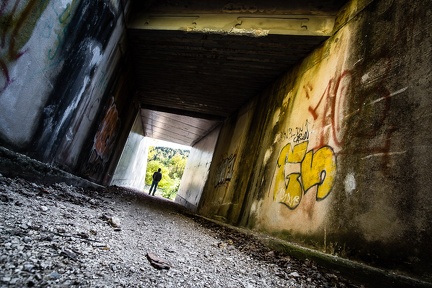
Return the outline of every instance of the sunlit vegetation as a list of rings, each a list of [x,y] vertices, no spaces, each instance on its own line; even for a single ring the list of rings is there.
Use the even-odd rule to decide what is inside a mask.
[[[183,174],[188,156],[189,156],[190,150],[175,149],[167,147],[159,147],[149,146],[146,175],[145,181],[146,185],[150,186],[152,182],[152,175],[159,168],[161,168],[161,172],[163,176],[161,181],[159,182],[158,189],[162,194],[163,197],[174,200],[180,185],[180,181]]]

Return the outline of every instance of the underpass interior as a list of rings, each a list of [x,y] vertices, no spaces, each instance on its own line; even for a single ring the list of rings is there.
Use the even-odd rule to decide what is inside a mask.
[[[222,1],[194,1],[173,5],[151,1],[135,1],[132,6],[127,25],[127,40],[132,54],[136,97],[141,109],[140,113],[146,136],[158,138],[192,146],[207,133],[258,95],[285,72],[298,63],[332,34],[336,16],[340,8],[348,1],[308,1],[304,3],[280,1],[269,1],[258,6],[246,3],[233,3]],[[173,119],[168,113],[194,117],[192,128],[175,126]],[[172,131],[175,135],[166,132],[161,135],[161,131]],[[183,138],[175,136],[183,133]]]
[[[432,7],[423,1],[366,0],[294,1],[270,0],[263,2],[200,1],[196,0],[44,1],[23,0],[18,2],[6,1],[0,5],[0,172],[7,186],[21,183],[15,176],[42,186],[63,183],[77,187],[100,189],[118,186],[141,189],[144,177],[148,137],[190,146],[191,151],[174,204],[204,218],[269,237],[269,244],[280,249],[325,260],[331,265],[346,265],[363,277],[379,278],[394,286],[431,287],[432,267],[432,207],[430,167],[432,162],[431,145],[432,74]]]
[[[242,107],[258,96],[284,73],[298,63],[332,35],[337,13],[347,1],[335,1],[324,3],[312,1],[302,4],[283,1],[271,1],[258,8],[253,4],[217,2],[205,3],[196,1],[173,5],[151,1],[131,2],[132,7],[127,25],[127,43],[133,58],[133,78],[136,85],[135,99],[140,107],[135,125],[142,125],[138,133],[144,136],[190,146],[193,146],[213,131],[217,131],[228,118],[237,114]],[[134,174],[129,171],[145,170],[145,163],[139,164],[140,169],[127,166],[138,166],[137,161],[129,153],[136,153],[143,163],[142,153],[138,153],[126,145],[110,184],[139,189],[143,186],[133,179],[142,177],[142,173]],[[133,131],[130,137],[136,137]]]

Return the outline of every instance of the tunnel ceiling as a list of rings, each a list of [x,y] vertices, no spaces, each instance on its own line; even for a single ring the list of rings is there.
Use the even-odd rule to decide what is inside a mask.
[[[128,30],[128,42],[131,49],[135,76],[136,96],[141,108],[141,119],[146,136],[187,145],[194,144],[227,117],[233,114],[243,105],[259,94],[280,76],[305,57],[331,35],[334,26],[335,16],[347,0],[323,1],[285,1],[269,0],[259,4],[252,1],[244,3],[224,1],[170,1],[136,1],[131,4],[131,13],[127,24]]]

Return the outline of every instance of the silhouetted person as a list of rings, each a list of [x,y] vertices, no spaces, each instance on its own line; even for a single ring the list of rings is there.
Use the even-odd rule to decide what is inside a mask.
[[[161,168],[160,167],[156,173],[155,171],[152,177],[153,179],[152,184],[149,191],[149,195],[153,195],[153,197],[155,193],[159,182],[162,178]],[[153,192],[152,194],[152,190],[153,188]]]

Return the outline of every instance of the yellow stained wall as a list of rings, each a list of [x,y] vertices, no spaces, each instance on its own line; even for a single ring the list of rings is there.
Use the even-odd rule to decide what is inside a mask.
[[[200,213],[229,223],[241,225],[332,254],[388,269],[394,269],[427,279],[432,279],[432,252],[429,245],[432,234],[431,159],[429,151],[432,141],[431,130],[432,88],[432,7],[423,1],[353,1],[342,10],[334,35],[296,67],[281,78],[249,104],[251,113],[233,117],[222,129],[200,206]],[[219,163],[234,153],[236,154],[229,180],[221,185],[214,185]]]
[[[279,109],[273,112],[271,127],[273,131],[273,145],[267,148],[266,154],[272,154],[274,171],[269,188],[265,196],[253,204],[253,211],[257,216],[256,227],[272,230],[286,229],[289,222],[289,229],[301,233],[307,233],[314,232],[322,228],[329,206],[332,202],[332,191],[337,171],[337,154],[342,148],[345,132],[344,121],[348,113],[347,108],[348,94],[351,88],[352,76],[347,61],[351,45],[349,29],[344,29],[337,34],[333,41],[328,41],[324,47],[318,53],[325,56],[315,65],[308,62],[315,59],[311,57],[305,61],[299,72],[299,76],[293,88],[287,92]]]

